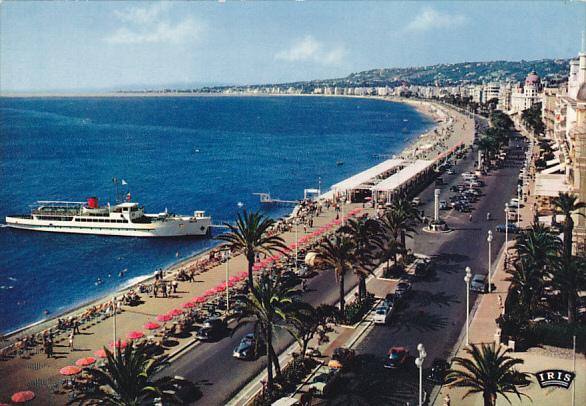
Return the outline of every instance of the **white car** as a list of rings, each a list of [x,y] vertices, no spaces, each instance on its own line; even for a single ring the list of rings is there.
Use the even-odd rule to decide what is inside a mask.
[[[386,324],[391,316],[393,312],[394,307],[395,306],[392,305],[388,306],[379,306],[379,307],[375,309],[373,320],[375,324]]]

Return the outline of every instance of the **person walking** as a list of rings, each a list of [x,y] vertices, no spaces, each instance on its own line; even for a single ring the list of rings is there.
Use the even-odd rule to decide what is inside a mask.
[[[73,333],[78,334],[80,334],[79,326],[80,324],[78,319],[76,318],[73,323]]]
[[[68,343],[69,341],[69,347],[71,351],[74,351],[74,331],[72,331],[69,336]]]
[[[47,354],[47,358],[52,358],[53,356],[53,344],[52,339],[48,339],[50,340],[47,340],[47,348],[46,352]]]

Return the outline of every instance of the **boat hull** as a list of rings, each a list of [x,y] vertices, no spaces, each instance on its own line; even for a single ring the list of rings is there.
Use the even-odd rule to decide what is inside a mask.
[[[146,223],[104,224],[94,223],[78,223],[74,221],[61,221],[32,219],[25,216],[10,216],[5,218],[7,226],[12,228],[35,231],[62,233],[84,234],[131,237],[151,237],[155,238],[197,236],[203,236],[208,235],[211,224],[211,218],[207,217],[200,218],[182,217],[178,217],[158,222]]]

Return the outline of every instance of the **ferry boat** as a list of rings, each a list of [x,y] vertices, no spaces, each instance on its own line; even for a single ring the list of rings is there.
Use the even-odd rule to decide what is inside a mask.
[[[129,193],[125,202],[111,206],[99,206],[97,197],[89,197],[86,202],[52,201],[39,201],[33,207],[30,215],[12,215],[6,217],[6,223],[8,227],[29,230],[50,232],[139,237],[163,237],[204,236],[209,234],[211,225],[211,217],[205,215],[205,211],[195,211],[193,216],[171,214],[166,211],[158,214],[145,214],[144,207],[132,201]]]

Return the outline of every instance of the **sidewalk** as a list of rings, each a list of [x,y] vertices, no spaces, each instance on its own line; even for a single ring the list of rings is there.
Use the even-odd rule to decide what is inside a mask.
[[[61,382],[65,377],[59,374],[60,368],[74,364],[77,359],[90,356],[95,357],[94,352],[113,341],[114,319],[110,317],[102,321],[93,321],[80,327],[80,334],[74,336],[74,350],[68,348],[68,333],[63,333],[54,337],[54,358],[47,358],[40,344],[29,352],[29,356],[0,361],[0,401],[7,401],[12,393],[23,390],[33,390],[37,397],[28,404],[35,405],[64,405],[68,399],[66,395],[61,393],[55,394],[55,389],[61,389]],[[180,282],[176,293],[167,298],[152,298],[147,293],[139,294],[144,303],[134,307],[122,306],[122,312],[116,316],[116,338],[125,340],[128,333],[135,330],[144,332],[146,336],[154,334],[142,326],[149,321],[156,321],[157,315],[167,313],[174,308],[183,309],[182,304],[223,282],[226,278],[226,263],[221,263],[202,273],[196,275],[195,282]],[[175,338],[164,346],[165,353],[172,356],[194,348],[199,343],[190,334],[185,338]],[[247,269],[247,263],[243,255],[237,255],[228,260],[229,274],[234,275]],[[314,226],[308,233],[334,220],[337,214],[330,208],[314,219]],[[287,244],[295,243],[295,228],[281,235]],[[349,204],[344,207],[345,213],[362,205]],[[172,272],[168,272],[165,279],[173,280],[177,267]],[[305,235],[301,225],[298,232],[299,239]],[[19,336],[31,333],[27,331],[22,331]],[[158,335],[153,337],[155,341],[161,340]],[[225,298],[225,291],[218,295]],[[171,326],[173,320],[166,323]],[[157,322],[164,327],[165,323]],[[74,314],[78,314],[82,312],[78,310]]]

